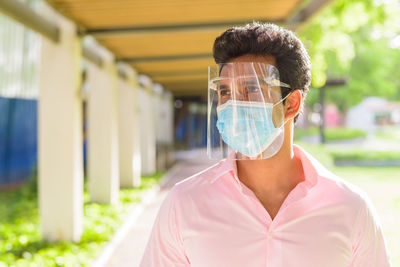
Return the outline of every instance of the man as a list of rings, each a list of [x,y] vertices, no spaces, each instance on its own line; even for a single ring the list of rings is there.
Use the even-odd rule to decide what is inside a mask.
[[[331,173],[300,147],[293,144],[293,127],[307,93],[311,78],[309,57],[300,40],[290,31],[272,24],[253,24],[229,29],[215,40],[213,52],[217,67],[209,69],[209,135],[208,151],[210,156],[228,157],[206,170],[175,184],[162,204],[156,219],[140,267],[158,266],[231,267],[269,266],[274,267],[384,267],[391,266],[381,226],[375,210],[368,197],[359,189]]]

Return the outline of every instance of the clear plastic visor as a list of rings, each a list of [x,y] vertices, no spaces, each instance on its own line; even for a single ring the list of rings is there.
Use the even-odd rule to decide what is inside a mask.
[[[281,87],[291,87],[287,84],[280,82],[279,77],[279,72],[275,66],[257,62],[237,62],[214,65],[209,67],[208,92],[208,102],[207,153],[210,158],[221,159],[232,155],[234,159],[263,159],[273,156],[280,148],[283,142],[284,107],[282,103]]]

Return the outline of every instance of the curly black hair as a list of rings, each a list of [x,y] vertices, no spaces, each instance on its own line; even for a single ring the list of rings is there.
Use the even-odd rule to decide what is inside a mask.
[[[226,63],[233,59],[247,54],[257,56],[273,56],[275,57],[280,76],[280,80],[285,83],[289,84],[292,88],[287,88],[281,87],[282,97],[284,97],[292,91],[297,89],[301,91],[304,100],[308,92],[311,81],[311,65],[309,56],[304,46],[298,37],[292,31],[271,23],[264,23],[254,22],[241,27],[234,27],[227,30],[215,39],[213,50],[213,56],[216,63]],[[298,116],[295,119],[296,122]]]

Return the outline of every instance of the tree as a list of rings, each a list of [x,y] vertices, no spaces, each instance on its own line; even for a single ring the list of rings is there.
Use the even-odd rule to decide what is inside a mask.
[[[370,0],[336,0],[304,26],[300,30],[299,36],[303,41],[310,55],[312,64],[312,86],[318,88],[324,85],[327,77],[347,77],[348,81],[346,85],[327,91],[327,97],[328,101],[335,103],[341,111],[346,111],[348,107],[357,104],[366,96],[381,96],[389,99],[400,100],[400,79],[397,74],[400,66],[400,30],[398,26],[400,22],[400,4],[396,1],[388,1],[382,2]],[[310,90],[307,103],[313,106],[318,100],[318,90]],[[396,46],[396,37],[398,41]]]

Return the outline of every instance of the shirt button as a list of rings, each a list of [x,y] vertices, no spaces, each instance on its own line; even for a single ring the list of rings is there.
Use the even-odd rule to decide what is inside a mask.
[[[273,232],[268,232],[268,236],[269,238],[273,238],[274,236]]]

